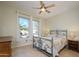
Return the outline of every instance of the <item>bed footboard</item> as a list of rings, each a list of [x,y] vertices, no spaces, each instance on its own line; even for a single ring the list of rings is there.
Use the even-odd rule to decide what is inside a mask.
[[[53,37],[50,41],[50,39],[43,38],[41,37],[37,37],[33,36],[33,48],[36,48],[41,51],[48,56],[52,56],[53,58]],[[49,46],[49,44],[50,44],[50,45]]]

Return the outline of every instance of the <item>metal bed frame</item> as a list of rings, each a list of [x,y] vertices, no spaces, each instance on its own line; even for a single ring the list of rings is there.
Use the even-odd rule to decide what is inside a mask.
[[[47,51],[42,49],[42,47],[41,49],[42,45],[41,39],[43,39],[39,37],[40,42],[39,45],[39,47],[35,46],[34,44],[35,40],[34,40],[34,35],[33,38],[33,48],[36,48],[41,51],[45,54],[50,57],[51,56],[53,56],[53,37],[52,40],[45,39],[45,40],[50,41],[52,45],[51,46],[51,51],[52,53],[51,54],[47,52]],[[35,37],[35,38],[39,38],[37,37]],[[40,45],[41,44],[41,47]]]
[[[36,48],[45,54],[50,57],[53,57],[53,38],[52,36],[52,40],[49,40],[45,38],[42,39],[44,39],[51,42],[51,53],[49,53],[45,50],[42,49],[42,41],[41,43],[42,38],[41,37],[37,37],[33,36],[33,44],[33,48]],[[54,31],[56,32],[56,35],[58,31],[65,32],[66,32],[66,40],[67,38],[67,30],[52,30],[51,29],[50,34]],[[35,46],[34,41],[35,43],[35,39],[34,38],[39,38],[39,44],[38,42],[39,46],[40,47]],[[60,50],[63,50],[64,46],[63,48]],[[58,57],[57,55],[56,57]]]

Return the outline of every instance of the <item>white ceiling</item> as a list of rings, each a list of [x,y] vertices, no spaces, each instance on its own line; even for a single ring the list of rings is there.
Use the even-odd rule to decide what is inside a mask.
[[[46,5],[55,4],[55,7],[49,8],[48,10],[52,12],[50,13],[43,13],[39,14],[37,13],[41,10],[33,9],[33,7],[40,7],[40,5],[39,1],[6,1],[8,2],[5,1],[1,3],[7,4],[14,7],[25,10],[27,12],[27,16],[29,14],[35,17],[46,19],[53,16],[66,11],[70,9],[75,7],[76,9],[79,5],[79,2],[78,1],[74,2],[76,1],[71,2],[73,1],[44,1],[44,2]]]

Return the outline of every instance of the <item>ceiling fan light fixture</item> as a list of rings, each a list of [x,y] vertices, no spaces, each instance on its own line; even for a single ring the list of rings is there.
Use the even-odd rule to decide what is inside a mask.
[[[47,9],[55,6],[55,4],[53,4],[46,6],[45,5],[42,0],[41,2],[40,0],[40,7],[34,9],[39,9],[40,10],[39,13],[40,15],[43,11],[44,12],[50,13],[51,12]]]
[[[41,8],[41,11],[44,12],[45,12],[45,8]]]

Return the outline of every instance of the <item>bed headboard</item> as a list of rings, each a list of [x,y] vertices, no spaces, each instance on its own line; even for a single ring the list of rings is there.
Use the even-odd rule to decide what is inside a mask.
[[[50,35],[54,35],[58,36],[58,35],[62,36],[66,36],[67,39],[67,30],[50,30]]]

